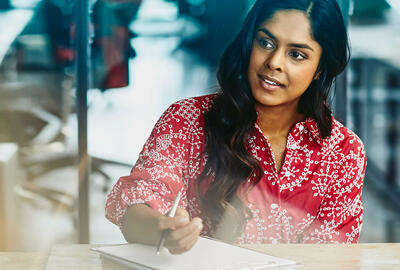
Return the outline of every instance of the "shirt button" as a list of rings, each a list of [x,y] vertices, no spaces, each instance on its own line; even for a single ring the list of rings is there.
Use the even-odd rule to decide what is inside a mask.
[[[285,174],[286,177],[290,177],[291,175],[289,171],[286,171]]]
[[[301,126],[300,124],[299,129],[301,132],[304,128],[304,126],[302,125]]]
[[[295,150],[299,147],[295,144],[292,144],[291,147],[292,150]]]

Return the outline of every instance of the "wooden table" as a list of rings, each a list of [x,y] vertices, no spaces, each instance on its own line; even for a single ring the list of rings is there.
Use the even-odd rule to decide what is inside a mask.
[[[46,263],[48,258],[48,254],[44,253],[36,252],[22,253],[24,252],[0,252],[0,269],[5,270],[44,270],[46,267]]]
[[[376,270],[383,269],[387,270],[396,269],[400,269],[400,243],[398,244],[369,244],[347,245],[259,245],[246,246],[255,250],[265,252],[270,255],[282,257],[296,261],[304,266],[295,269],[340,269],[351,270],[356,269],[369,270]],[[0,269],[5,270],[94,270],[105,270],[100,259],[98,254],[89,250],[90,245],[59,245],[52,248],[50,255],[46,253],[0,253]]]
[[[393,269],[400,269],[400,243],[398,244],[368,244],[346,245],[306,245],[302,244],[294,245],[267,245],[251,246],[252,249],[264,252],[271,255],[282,257],[293,260],[305,266],[297,269],[318,269],[353,270],[360,269],[364,270]]]

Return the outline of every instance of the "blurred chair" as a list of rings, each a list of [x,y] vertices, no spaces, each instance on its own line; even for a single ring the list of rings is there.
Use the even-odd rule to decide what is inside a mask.
[[[18,144],[19,148],[19,158],[21,165],[25,172],[26,180],[20,182],[21,188],[27,191],[35,193],[55,203],[64,205],[72,210],[74,203],[73,195],[56,190],[51,189],[35,184],[35,179],[44,173],[60,166],[71,165],[75,163],[75,154],[65,146],[65,135],[63,131],[65,127],[65,123],[60,116],[62,112],[54,113],[54,106],[50,103],[47,107],[43,105],[46,96],[45,94],[47,90],[53,90],[48,88],[44,85],[40,86],[24,82],[20,83],[3,83],[0,86],[0,95],[3,97],[0,100],[0,142],[13,142]],[[61,100],[53,103],[62,103]],[[47,109],[50,108],[53,112]]]

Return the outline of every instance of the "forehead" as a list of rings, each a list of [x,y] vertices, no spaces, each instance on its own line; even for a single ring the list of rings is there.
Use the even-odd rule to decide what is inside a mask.
[[[306,16],[304,12],[296,10],[278,10],[268,19],[261,24],[259,28],[265,28],[276,37],[279,41],[291,43],[304,43],[302,42],[316,43],[312,35],[311,26],[309,18]]]

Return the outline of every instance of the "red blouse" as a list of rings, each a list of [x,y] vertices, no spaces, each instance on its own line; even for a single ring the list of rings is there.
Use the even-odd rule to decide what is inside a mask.
[[[254,216],[247,224],[237,243],[357,243],[361,229],[363,208],[361,198],[366,162],[366,155],[361,140],[351,131],[334,119],[331,137],[322,139],[315,121],[310,118],[305,121],[297,123],[288,135],[285,160],[281,170],[277,171],[271,146],[256,123],[248,139],[248,149],[259,162],[264,172],[262,179],[249,193],[247,205]],[[197,179],[205,165],[204,146],[205,139],[204,126],[204,114],[210,107],[216,94],[182,100],[170,106],[159,119],[154,128],[129,176],[121,177],[108,195],[106,206],[106,217],[120,227],[126,208],[134,204],[145,203],[162,214],[167,213],[178,191],[183,193],[180,205],[188,211],[191,217],[200,216],[205,222],[202,235],[211,235],[213,230],[203,214],[196,197]]]

